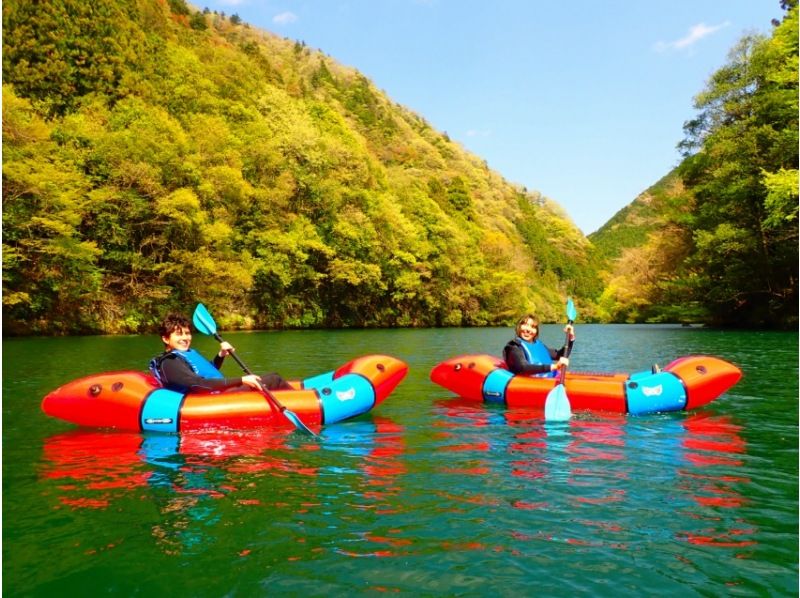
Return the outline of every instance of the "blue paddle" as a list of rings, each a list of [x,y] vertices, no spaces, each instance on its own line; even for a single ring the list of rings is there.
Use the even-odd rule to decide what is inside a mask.
[[[566,365],[560,369],[560,375],[555,387],[548,393],[545,403],[545,421],[565,421],[571,418],[571,408],[564,384],[566,372]],[[572,299],[568,297],[566,308],[566,313],[568,320],[568,324],[572,324],[577,317],[577,313],[574,306]],[[568,358],[572,349],[572,343],[569,338],[569,333],[567,333],[565,344],[566,348],[564,356]]]
[[[216,323],[211,315],[201,302],[196,308],[193,315],[193,322],[197,330],[206,335],[212,335],[219,343],[224,341],[217,331]],[[296,414],[280,403],[277,399],[269,390],[262,388],[262,392],[273,408],[278,410],[282,414],[299,430],[304,432],[312,436],[317,436],[314,432],[303,423]],[[246,374],[254,374],[242,361],[234,351],[230,354]]]

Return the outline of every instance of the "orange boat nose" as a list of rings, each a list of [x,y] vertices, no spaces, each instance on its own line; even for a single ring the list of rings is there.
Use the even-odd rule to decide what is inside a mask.
[[[725,392],[737,383],[742,378],[742,371],[736,366],[722,359],[710,356],[692,356],[679,359],[666,366],[664,370],[669,371],[678,376],[683,382],[687,390],[687,403],[685,409],[689,410],[705,405]]]
[[[104,374],[86,377],[65,384],[44,397],[41,407],[45,414],[82,426],[99,427],[109,427],[109,422],[114,422],[114,426],[120,429],[139,430],[139,414],[143,400],[157,385],[152,378],[139,372],[111,372]]]
[[[334,378],[349,373],[354,373],[362,375],[372,382],[376,394],[375,401],[376,405],[383,401],[396,388],[406,375],[408,370],[408,365],[403,361],[388,355],[369,355],[354,360],[336,371]]]

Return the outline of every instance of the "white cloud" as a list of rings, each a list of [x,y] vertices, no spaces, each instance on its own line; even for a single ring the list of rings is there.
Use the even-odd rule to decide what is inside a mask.
[[[717,25],[709,26],[704,23],[700,23],[691,27],[687,35],[677,40],[668,42],[660,41],[654,44],[654,49],[659,52],[678,51],[688,49],[702,39],[709,36],[730,25],[729,20]]]
[[[488,137],[492,135],[492,131],[488,129],[481,130],[471,129],[466,131],[466,137]]]
[[[272,22],[278,25],[285,25],[293,23],[297,21],[298,17],[293,12],[287,11],[276,15],[272,18]]]

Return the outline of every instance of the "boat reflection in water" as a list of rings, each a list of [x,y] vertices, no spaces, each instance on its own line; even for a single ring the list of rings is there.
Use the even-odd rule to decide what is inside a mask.
[[[393,480],[406,470],[397,458],[403,451],[403,429],[385,417],[328,426],[316,440],[269,428],[239,432],[227,430],[177,435],[128,433],[78,429],[52,436],[45,441],[39,474],[42,479],[53,480],[58,509],[114,509],[128,511],[141,522],[151,521],[150,531],[158,546],[168,555],[201,549],[225,531],[217,527],[234,518],[242,520],[242,509],[261,509],[268,513],[267,521],[286,519],[296,522],[304,517],[316,517],[329,489],[323,481],[335,477],[336,491],[348,496],[360,496],[361,508],[387,513],[394,508],[398,491]],[[152,504],[158,505],[158,514],[153,515]],[[242,554],[248,554],[251,548],[242,546]]]
[[[751,482],[750,477],[737,473],[744,463],[746,444],[740,435],[741,427],[726,416],[710,416],[699,414],[683,422],[688,433],[682,444],[685,452],[686,467],[679,469],[683,487],[693,498],[697,505],[705,508],[701,511],[687,510],[684,515],[698,523],[699,529],[684,532],[683,536],[690,544],[734,548],[743,548],[755,545],[756,528],[740,518],[735,518],[737,525],[730,528],[723,523],[729,519],[718,514],[729,510],[734,513],[747,502],[738,488]]]
[[[227,543],[229,553],[247,555],[260,550],[264,557],[313,562],[320,550],[352,557],[421,557],[439,549],[455,556],[464,550],[506,553],[540,560],[544,542],[557,558],[588,548],[576,563],[591,570],[609,562],[609,551],[637,555],[663,553],[702,574],[715,551],[735,551],[735,558],[748,558],[757,532],[748,524],[742,486],[750,483],[745,467],[747,448],[733,419],[706,412],[633,418],[618,414],[594,414],[556,423],[545,422],[541,408],[495,409],[459,399],[435,401],[427,430],[408,430],[387,417],[372,417],[326,427],[319,439],[272,429],[168,435],[75,430],[46,439],[40,473],[58,509],[113,509],[141,523],[161,551],[170,555],[205,550],[211,545]]]
[[[458,451],[464,458],[461,466],[440,468],[443,474],[481,476],[485,493],[459,497],[454,491],[439,491],[441,497],[465,503],[474,502],[497,511],[493,523],[512,521],[508,534],[517,541],[528,542],[547,540],[573,546],[605,547],[614,550],[652,549],[660,543],[682,560],[686,558],[677,547],[685,543],[723,548],[753,546],[756,531],[737,510],[745,504],[740,489],[750,479],[736,470],[742,467],[746,446],[731,418],[704,412],[636,418],[614,413],[581,414],[566,422],[545,422],[542,408],[491,409],[467,399],[454,398],[437,402],[442,453]],[[512,518],[502,516],[503,504],[531,514]],[[446,481],[437,486],[451,488]]]

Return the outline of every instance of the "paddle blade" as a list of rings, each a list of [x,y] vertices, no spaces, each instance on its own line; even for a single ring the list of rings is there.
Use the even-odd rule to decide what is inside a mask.
[[[313,437],[318,436],[307,425],[303,423],[295,413],[289,410],[284,408],[283,413],[286,418],[294,424],[295,428]]]
[[[565,421],[570,419],[572,414],[570,405],[564,385],[559,383],[547,394],[545,405],[545,421]]]
[[[295,428],[311,436],[316,437],[317,435],[292,411],[281,404],[272,392],[266,389],[262,389],[263,394],[273,408],[277,410],[296,427]]]
[[[577,313],[571,296],[567,301],[566,308],[566,314],[569,321],[574,322],[577,318]]]
[[[217,331],[216,323],[211,315],[202,303],[199,303],[196,308],[193,315],[193,324],[197,330],[206,335],[214,335]]]

